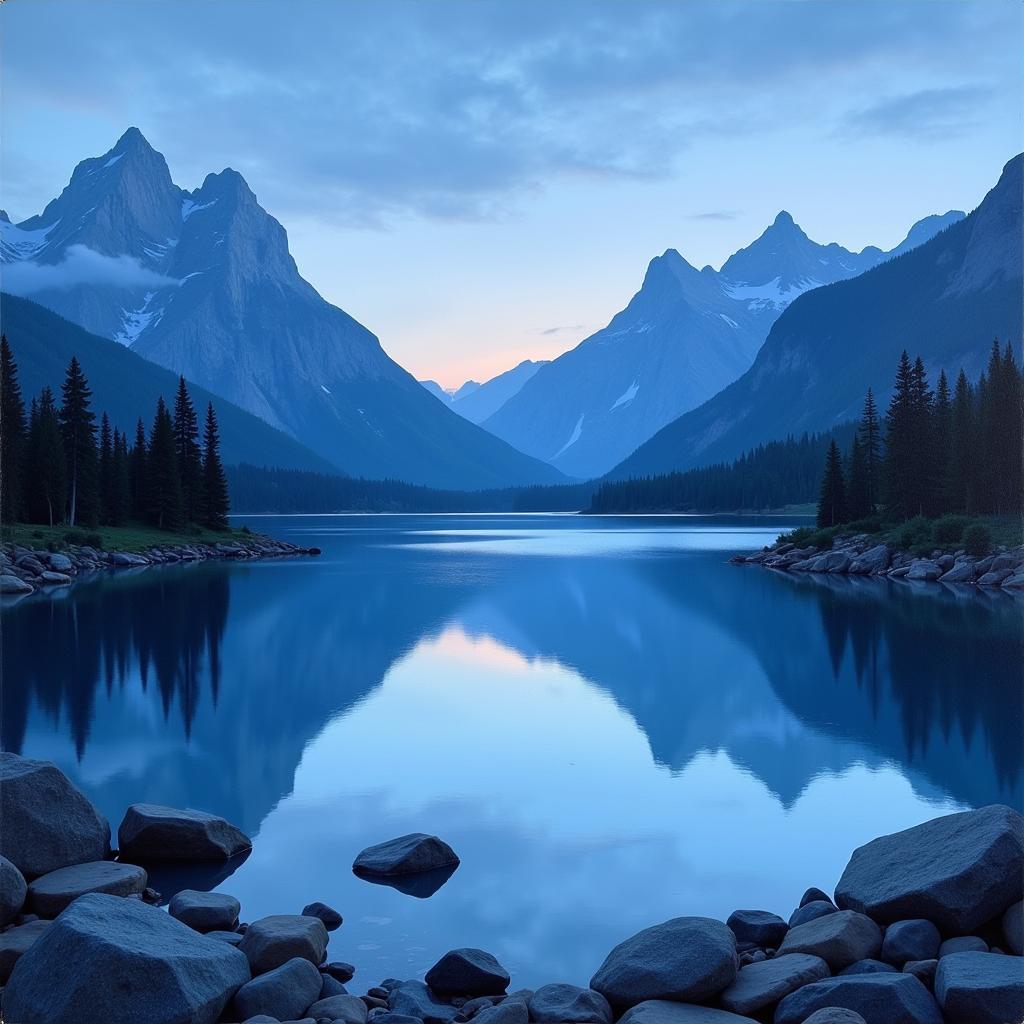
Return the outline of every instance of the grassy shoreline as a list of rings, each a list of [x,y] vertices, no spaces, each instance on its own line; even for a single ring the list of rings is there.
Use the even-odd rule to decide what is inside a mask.
[[[93,547],[98,550],[143,553],[148,550],[197,544],[213,544],[255,540],[262,535],[254,533],[246,527],[217,531],[200,528],[179,532],[161,530],[140,523],[119,527],[102,526],[94,528],[72,527],[65,525],[51,526],[36,524],[12,523],[0,525],[0,542],[17,544],[23,547],[57,552],[72,545]]]

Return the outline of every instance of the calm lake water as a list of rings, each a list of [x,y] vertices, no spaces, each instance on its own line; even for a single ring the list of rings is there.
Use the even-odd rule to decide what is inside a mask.
[[[246,921],[322,899],[345,914],[328,956],[356,963],[358,992],[389,976],[414,977],[452,946],[480,946],[500,957],[520,987],[557,979],[585,983],[611,946],[638,929],[681,913],[724,917],[740,906],[789,914],[807,885],[832,889],[855,845],[951,810],[993,802],[1022,805],[1024,603],[1004,594],[843,578],[800,578],[726,564],[729,554],[767,544],[790,521],[704,518],[578,518],[563,516],[370,516],[257,519],[252,527],[324,549],[321,558],[233,565],[209,564],[104,576],[50,596],[36,595],[4,610],[2,738],[5,749],[56,761],[117,825],[127,804],[143,800],[222,813],[254,836],[254,853],[228,877],[154,878],[166,896],[182,885],[218,886],[240,898]],[[435,895],[425,900],[353,877],[351,860],[366,845],[412,831],[436,832],[454,846],[463,864]]]

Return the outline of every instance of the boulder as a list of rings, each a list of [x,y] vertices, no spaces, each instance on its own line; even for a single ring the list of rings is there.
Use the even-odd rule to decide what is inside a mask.
[[[28,879],[71,865],[105,859],[110,853],[110,826],[88,800],[54,764],[0,751],[0,841],[0,852]]]
[[[877,959],[868,958],[856,962],[842,969],[839,973],[843,976],[863,974],[892,973],[897,972],[899,969],[891,964]]]
[[[18,915],[25,903],[27,892],[27,884],[22,874],[15,865],[5,857],[0,856],[0,928],[4,927]]]
[[[427,985],[436,993],[443,996],[471,996],[499,994],[506,992],[510,979],[508,972],[492,955],[480,949],[462,948],[445,953],[436,964],[427,971],[425,978]]]
[[[215,930],[204,933],[206,937],[212,939],[229,943],[230,945],[239,946],[243,938],[243,934],[235,931]]]
[[[881,952],[881,959],[889,963],[900,966],[910,961],[927,960],[937,956],[941,939],[939,931],[930,921],[923,919],[912,919],[894,922],[885,931]]]
[[[323,967],[323,971],[340,982],[344,983],[349,981],[354,977],[355,969],[353,965],[343,962],[330,962]]]
[[[763,948],[777,948],[788,930],[789,926],[786,921],[774,914],[765,911],[751,910],[737,910],[730,915],[726,923],[735,936],[738,944],[748,944]]]
[[[734,935],[727,926],[713,919],[698,917],[679,917],[646,929],[619,944],[610,952],[590,982],[590,987],[601,993],[615,1009],[625,1009],[642,1002],[663,1000],[700,1001],[709,999],[723,990],[736,978],[738,966]]]
[[[792,928],[812,921],[829,914],[835,913],[838,909],[831,901],[821,900],[815,900],[802,905],[793,912],[789,920],[789,927]]]
[[[972,583],[979,571],[974,559],[968,556],[963,556],[956,559],[953,566],[939,578],[941,583]]]
[[[373,1024],[424,1024],[420,1018],[391,1011],[387,1011],[382,1013],[377,1013],[373,1015]]]
[[[528,1003],[530,1020],[543,1024],[610,1024],[613,1018],[612,1010],[607,1000],[598,992],[569,984],[555,983],[542,986],[534,992]]]
[[[909,580],[937,580],[943,573],[941,568],[935,561],[928,559],[914,559],[904,577]]]
[[[886,924],[906,918],[928,918],[944,932],[965,933],[1004,912],[1009,905],[1021,899],[1024,882],[1024,820],[1018,812],[1006,806],[992,805],[975,810],[947,815],[903,831],[876,839],[855,850],[836,888],[837,904],[864,913]]]
[[[811,1016],[807,1018],[804,1024],[866,1024],[865,1019],[855,1011],[839,1007],[826,1007],[814,1012]]]
[[[352,869],[358,874],[389,876],[413,874],[458,866],[459,859],[450,846],[438,837],[420,833],[413,833],[365,849],[357,856]]]
[[[505,1000],[498,1004],[481,1010],[472,1018],[478,1024],[529,1024],[530,1014],[526,1004],[519,1000]]]
[[[882,973],[823,979],[797,990],[784,998],[777,1007],[773,1024],[803,1024],[819,1009],[836,1007],[851,1010],[861,1015],[866,1024],[943,1024],[942,1016],[933,996],[915,976],[904,973]]]
[[[815,887],[810,887],[804,893],[798,905],[801,908],[813,902],[823,902],[831,904],[832,900],[830,896],[820,889]]]
[[[241,907],[238,900],[227,894],[186,889],[176,893],[169,903],[168,911],[172,916],[196,931],[207,933],[213,931],[231,931],[237,924]]]
[[[39,577],[39,582],[44,585],[53,586],[64,586],[69,585],[72,581],[72,577],[66,574],[49,570],[44,570]]]
[[[745,966],[740,969],[735,980],[718,996],[722,1008],[738,1014],[754,1015],[769,1008],[791,992],[805,985],[830,976],[829,966],[819,957],[807,954],[793,953]]]
[[[1006,943],[1011,952],[1018,956],[1024,955],[1024,902],[1018,901],[1007,909],[1002,919],[1002,928]]]
[[[970,951],[988,953],[990,948],[985,941],[977,936],[956,936],[942,942],[937,953],[939,960],[951,954]]]
[[[90,892],[106,893],[115,896],[141,895],[146,888],[147,875],[144,869],[135,865],[109,861],[96,861],[58,869],[34,879],[28,886],[28,908],[34,913],[44,918],[54,918],[78,897]]]
[[[320,901],[316,901],[303,908],[302,912],[302,916],[318,917],[324,924],[328,931],[334,931],[343,924],[343,916],[337,911]]]
[[[778,954],[795,953],[806,953],[822,957],[833,971],[837,971],[859,960],[875,957],[881,949],[882,935],[878,925],[868,917],[855,911],[845,910],[829,914],[790,929],[778,950]]]
[[[398,983],[390,989],[389,1003],[391,1013],[416,1018],[426,1024],[451,1024],[458,1012],[457,1008],[448,1003],[441,1001],[422,981],[410,980]]]
[[[1024,571],[1018,571],[1013,573],[1003,580],[1002,585],[1003,589],[1024,589]]]
[[[949,1024],[1014,1024],[1024,1019],[1024,959],[1014,956],[977,952],[960,952],[940,959],[935,976],[935,995]]]
[[[41,920],[34,921],[9,928],[0,934],[0,985],[6,984],[18,959],[24,954],[45,931],[52,922]]]
[[[33,587],[28,583],[16,576],[10,573],[2,573],[0,576],[0,595],[13,595],[24,594],[33,592]]]
[[[105,1024],[215,1024],[233,994],[250,978],[245,956],[229,945],[207,939],[142,901],[94,893],[82,896],[58,917],[18,961],[2,997],[5,1019],[23,1024],[83,1024],[87,1021],[101,1021]]]
[[[323,962],[328,940],[327,931],[322,921],[317,918],[294,915],[272,915],[250,923],[238,948],[247,956],[253,975],[261,974],[281,966],[292,959],[298,957],[308,960],[316,967]]]
[[[903,972],[914,975],[931,991],[934,986],[934,979],[938,964],[938,959],[931,959],[910,961],[903,965]]]
[[[884,544],[880,544],[866,550],[855,558],[849,569],[850,574],[878,574],[883,572],[889,567],[890,553],[888,546]]]
[[[294,958],[276,969],[260,975],[243,985],[235,994],[234,1007],[236,1018],[243,1021],[258,1014],[265,1014],[283,1021],[301,1017],[318,998],[321,986],[321,976],[317,968],[306,959]]]
[[[344,995],[349,993],[344,984],[331,975],[325,973],[321,973],[321,986],[319,996],[320,999],[325,999],[334,995]]]
[[[665,1000],[649,1000],[637,1004],[620,1018],[619,1024],[756,1024],[752,1018],[735,1014],[726,1010]]]
[[[220,817],[193,809],[178,809],[150,804],[134,804],[129,807],[118,830],[119,852],[122,859],[134,861],[210,861],[225,860],[251,849],[251,841],[243,832]]]
[[[47,559],[50,569],[56,572],[68,574],[74,572],[74,564],[70,558],[66,555],[61,553],[49,553]]]

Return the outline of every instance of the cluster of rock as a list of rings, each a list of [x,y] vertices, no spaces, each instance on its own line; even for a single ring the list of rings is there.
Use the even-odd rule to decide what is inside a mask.
[[[45,588],[67,586],[81,575],[102,571],[176,563],[226,559],[239,560],[301,555],[319,555],[320,549],[313,547],[307,548],[260,535],[254,535],[244,538],[234,537],[223,542],[179,544],[148,548],[144,553],[100,550],[87,545],[66,545],[59,553],[8,543],[0,545],[0,595],[21,595]]]
[[[791,542],[778,543],[754,554],[733,556],[732,562],[759,564],[767,568],[796,572],[875,576],[914,581],[936,581],[949,584],[965,584],[1024,591],[1024,546],[1008,550],[1002,549],[983,557],[972,556],[961,550],[954,553],[945,553],[936,548],[929,557],[918,557],[899,551],[867,534],[836,538],[832,548],[825,550],[812,546],[800,547]]]
[[[111,859],[109,825],[53,765],[0,754],[0,795],[4,825],[0,839],[0,963],[0,1018],[12,1024],[463,1024],[896,1024],[1019,1024],[1024,1016],[1024,822],[1015,810],[997,805],[946,816],[868,843],[854,852],[832,896],[810,888],[788,921],[764,910],[737,910],[724,922],[702,917],[679,917],[645,929],[613,948],[586,987],[562,983],[509,992],[510,974],[493,955],[479,948],[449,950],[419,979],[387,979],[358,996],[347,990],[355,972],[350,964],[327,961],[328,932],[342,925],[341,915],[323,904],[239,924],[240,903],[228,894],[185,890],[174,895],[166,912],[156,907],[142,863],[152,855],[194,860],[229,857],[248,847],[248,839],[228,822],[200,812],[142,805],[130,808],[118,832],[118,860]],[[428,872],[458,859],[438,838],[416,834],[364,851],[355,866],[380,875]]]

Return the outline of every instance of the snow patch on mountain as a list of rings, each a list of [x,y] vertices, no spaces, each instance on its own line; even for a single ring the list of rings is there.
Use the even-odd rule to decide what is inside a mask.
[[[556,454],[553,458],[558,458],[578,441],[582,433],[582,428],[586,414],[581,413],[569,439]]]
[[[163,315],[164,309],[155,307],[151,308],[151,303],[158,293],[151,291],[146,293],[142,305],[136,310],[122,309],[122,326],[112,339],[128,347],[133,346],[142,332],[151,326],[155,326]]]
[[[52,225],[32,230],[23,229],[7,220],[0,220],[0,253],[5,261],[30,260],[45,246],[49,235],[57,228],[61,222],[59,218]]]
[[[198,204],[193,200],[189,199],[182,200],[181,214],[181,218],[183,222],[188,220],[193,214],[206,209],[214,205],[218,199],[213,199],[206,203]]]
[[[638,380],[634,380],[626,390],[611,406],[611,410],[627,405],[633,401],[639,390]]]

